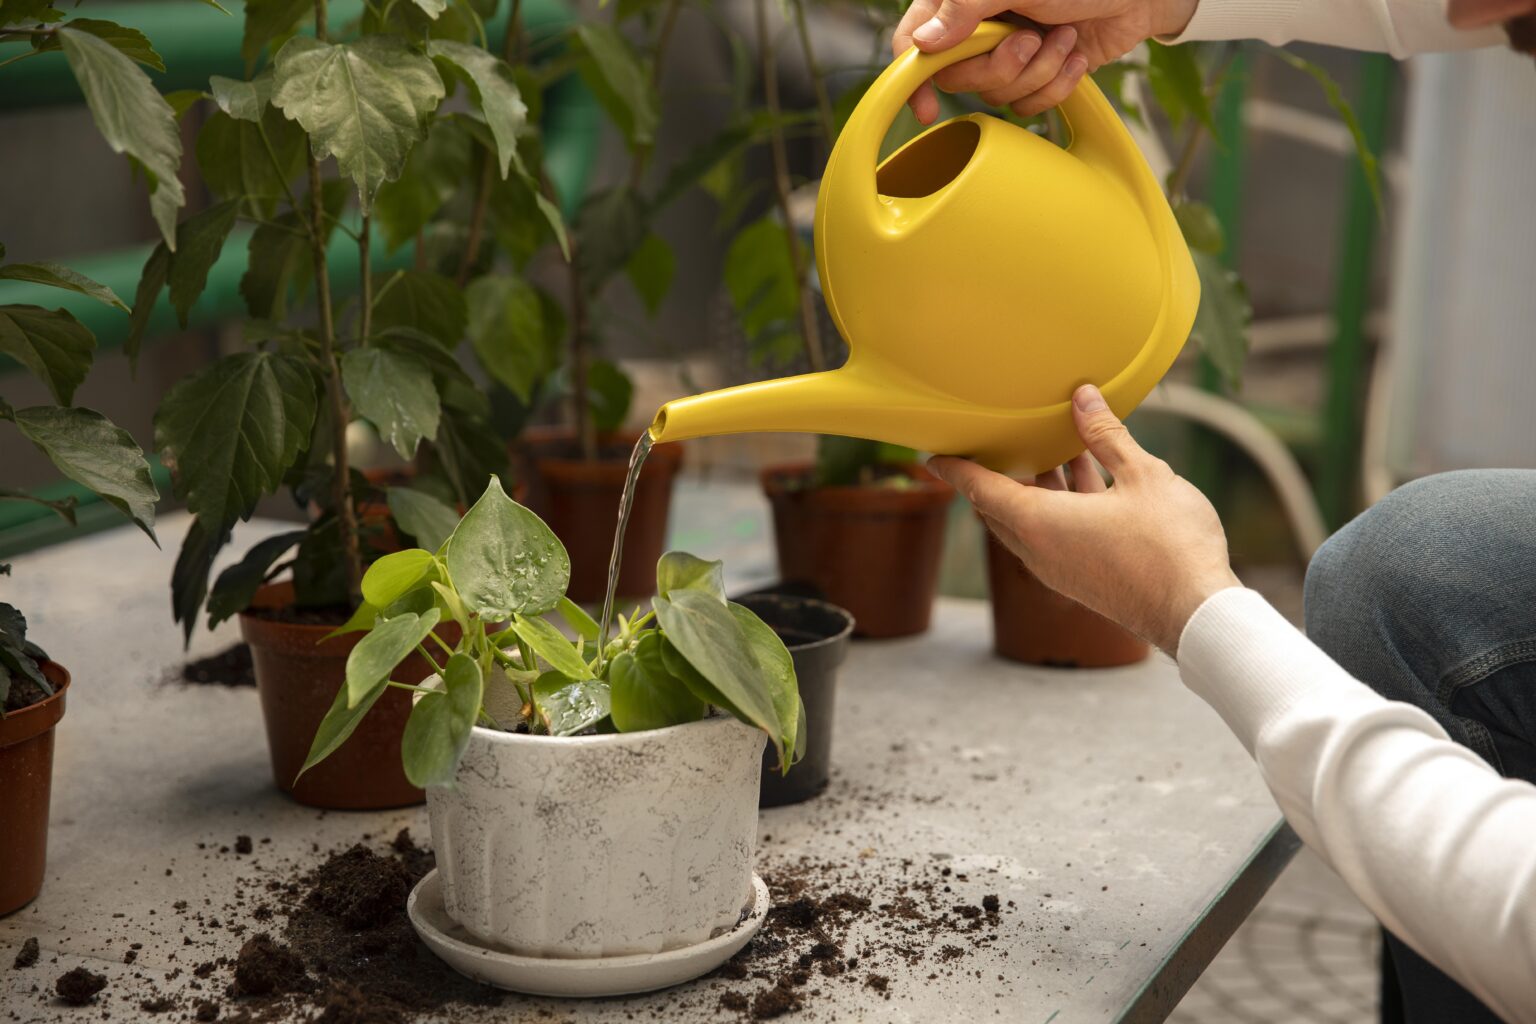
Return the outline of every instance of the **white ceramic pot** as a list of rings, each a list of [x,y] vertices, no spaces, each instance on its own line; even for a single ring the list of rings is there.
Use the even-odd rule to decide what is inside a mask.
[[[428,789],[431,830],[447,913],[476,938],[524,956],[586,958],[662,952],[698,944],[735,927],[751,900],[763,734],[729,717],[715,717],[691,724],[635,733],[555,738],[474,728],[454,785]]]

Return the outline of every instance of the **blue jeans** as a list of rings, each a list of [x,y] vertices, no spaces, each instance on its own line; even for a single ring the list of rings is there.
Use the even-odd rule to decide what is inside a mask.
[[[1334,535],[1315,555],[1306,577],[1305,613],[1308,636],[1347,670],[1387,698],[1416,705],[1432,715],[1457,742],[1471,748],[1504,776],[1536,781],[1536,470],[1472,470],[1435,475],[1400,487]],[[1387,932],[1383,958],[1383,1021],[1481,1022],[1498,1019],[1474,997]]]

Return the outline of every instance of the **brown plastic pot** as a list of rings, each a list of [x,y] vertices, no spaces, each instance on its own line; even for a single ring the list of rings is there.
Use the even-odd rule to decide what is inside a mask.
[[[804,585],[816,596],[847,610],[855,619],[855,636],[874,638],[902,637],[924,632],[929,626],[939,573],[947,516],[954,490],[919,466],[898,467],[915,482],[912,487],[866,486],[811,487],[813,468],[809,462],[769,467],[761,473],[762,485],[771,505],[779,569],[783,582]]]
[[[609,561],[630,454],[640,432],[624,432],[599,436],[601,458],[590,462],[575,455],[575,434],[566,428],[529,431],[525,437],[531,464],[531,495],[539,512],[567,549],[571,562],[571,579],[566,596],[579,603],[594,603],[604,599]],[[683,463],[682,446],[670,443],[653,447],[641,471],[622,556],[617,593],[628,598],[654,593],[656,566],[665,546],[673,484]]]
[[[990,530],[986,530],[987,560],[994,626],[994,649],[1001,657],[1029,664],[1054,667],[1107,668],[1139,663],[1149,655],[1150,647],[1145,641],[1100,615],[1045,586]]]
[[[421,803],[425,794],[406,780],[401,762],[401,737],[412,706],[411,693],[389,687],[346,742],[322,762],[297,779],[319,725],[344,682],[346,658],[365,634],[358,632],[324,640],[334,627],[278,621],[246,612],[239,614],[242,636],[251,648],[254,672],[262,706],[274,779],[279,789],[305,805],[330,809],[359,810],[398,807]],[[294,600],[291,582],[264,585],[256,594],[251,607],[267,609],[286,607]],[[401,682],[420,683],[437,669],[419,653],[414,653],[390,677]],[[456,625],[440,626],[440,634],[451,644],[459,639]]]
[[[0,717],[0,917],[29,904],[38,894],[44,882],[54,746],[54,728],[63,716],[70,675],[63,667],[50,661],[42,663],[41,670],[56,692],[44,700]]]

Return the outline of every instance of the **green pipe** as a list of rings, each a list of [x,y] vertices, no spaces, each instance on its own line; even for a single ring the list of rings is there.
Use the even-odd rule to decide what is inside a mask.
[[[1328,383],[1323,416],[1323,457],[1318,485],[1319,499],[1326,522],[1335,530],[1347,522],[1355,510],[1360,456],[1362,408],[1366,374],[1365,321],[1368,311],[1379,214],[1378,206],[1358,157],[1351,158],[1334,307],[1335,332],[1328,354]],[[1386,137],[1395,72],[1394,61],[1383,55],[1361,57],[1361,84],[1356,110],[1367,147],[1374,153],[1382,152]]]
[[[1223,229],[1226,243],[1221,257],[1228,267],[1237,268],[1240,242],[1246,151],[1243,112],[1248,76],[1248,57],[1240,48],[1234,56],[1216,103],[1215,112],[1217,150],[1213,162],[1209,187],[1210,204]],[[1219,508],[1223,488],[1221,466],[1222,446],[1220,438],[1205,429],[1196,428],[1191,443],[1190,479]],[[1215,393],[1223,389],[1220,373],[1210,359],[1202,353],[1198,360],[1197,383],[1204,390]]]

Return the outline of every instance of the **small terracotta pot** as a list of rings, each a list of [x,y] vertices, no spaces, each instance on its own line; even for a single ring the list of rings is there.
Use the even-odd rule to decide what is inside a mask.
[[[640,435],[638,431],[599,436],[600,448],[615,455],[590,462],[570,454],[576,444],[574,431],[563,429],[529,431],[525,438],[530,458],[533,505],[567,548],[572,568],[567,596],[579,603],[601,602],[605,595],[608,567],[630,452]],[[664,550],[674,481],[682,466],[683,452],[680,444],[670,443],[653,447],[640,474],[622,555],[617,594],[635,598],[654,593],[656,565]]]
[[[1103,668],[1139,663],[1150,654],[1150,646],[1143,640],[1095,612],[1043,585],[995,535],[986,529],[987,560],[994,626],[994,650],[1002,657],[1029,664],[1058,667]]]
[[[29,904],[40,893],[45,873],[55,727],[63,716],[70,675],[63,667],[50,661],[42,663],[41,670],[54,688],[54,693],[44,700],[0,717],[0,917]]]
[[[347,656],[365,634],[354,633],[323,640],[334,627],[276,621],[246,612],[239,614],[242,637],[250,646],[267,733],[274,780],[279,788],[304,805],[332,809],[379,809],[422,803],[425,794],[406,780],[401,762],[401,737],[413,703],[409,692],[390,687],[363,719],[351,737],[327,758],[296,781],[319,725],[344,682]],[[293,584],[286,582],[262,586],[252,602],[252,608],[281,608],[293,603]],[[437,667],[416,652],[390,675],[397,681],[417,684],[435,672]],[[440,634],[451,644],[458,640],[457,626],[440,626]]]
[[[947,517],[954,490],[919,466],[898,467],[915,481],[911,488],[880,486],[811,487],[812,464],[802,463],[768,467],[760,476],[772,509],[779,570],[784,582],[806,584],[821,598],[848,611],[855,619],[855,635],[872,639],[920,634],[928,628],[938,579]]]

